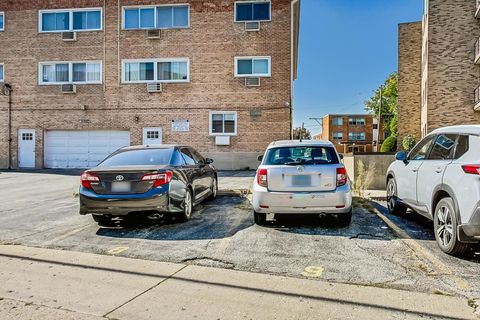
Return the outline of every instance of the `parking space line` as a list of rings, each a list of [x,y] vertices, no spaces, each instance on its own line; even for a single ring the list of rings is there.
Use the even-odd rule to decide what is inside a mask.
[[[113,255],[117,255],[123,252],[128,250],[130,248],[128,247],[117,247],[112,249],[108,251],[107,252],[107,253]]]
[[[310,278],[319,278],[322,276],[325,269],[323,267],[319,266],[309,266],[305,268],[304,272],[301,273],[302,276]]]
[[[445,275],[450,276],[455,283],[458,288],[462,290],[466,290],[470,287],[468,283],[464,280],[458,277],[451,271],[449,267],[442,262],[436,257],[427,249],[422,246],[416,240],[411,237],[402,229],[391,220],[383,214],[378,210],[372,206],[372,208],[367,209],[373,209],[373,213],[379,217],[383,222],[395,232],[400,239],[400,241],[413,251],[418,256],[422,256],[431,263],[436,272],[436,273],[430,275]]]
[[[90,227],[93,224],[87,224],[82,227],[75,229],[64,234],[60,236],[54,238],[50,240],[46,241],[41,244],[41,246],[48,246],[57,242],[63,240],[80,232]]]

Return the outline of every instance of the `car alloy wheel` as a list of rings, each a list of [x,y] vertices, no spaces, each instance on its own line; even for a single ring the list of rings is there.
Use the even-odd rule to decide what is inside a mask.
[[[216,198],[218,191],[217,179],[214,178],[212,184],[212,198]]]
[[[185,218],[187,221],[190,217],[192,212],[192,206],[193,208],[192,202],[192,198],[191,193],[188,189],[185,196],[184,205],[184,212]]]
[[[452,241],[454,235],[453,230],[452,216],[450,210],[446,205],[442,205],[438,211],[436,218],[436,227],[437,225],[436,231],[438,238],[443,246],[448,247]]]
[[[389,213],[397,215],[405,214],[405,213],[407,209],[403,204],[399,203],[397,195],[397,187],[396,182],[394,178],[392,178],[388,180],[387,189],[387,205]]]

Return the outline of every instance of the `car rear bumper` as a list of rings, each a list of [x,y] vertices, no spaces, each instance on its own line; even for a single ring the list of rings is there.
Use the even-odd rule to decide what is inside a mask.
[[[167,190],[160,188],[155,188],[144,194],[140,195],[100,195],[82,187],[80,191],[80,215],[93,214],[100,215],[123,216],[136,212],[150,212],[155,211],[160,213],[167,212],[176,212],[181,211],[181,209],[174,207],[170,204],[169,195]]]
[[[338,214],[350,212],[352,207],[352,192],[349,184],[338,188],[334,191],[328,192],[271,192],[266,188],[258,186],[255,182],[253,193],[253,206],[255,211],[259,213],[292,214]]]

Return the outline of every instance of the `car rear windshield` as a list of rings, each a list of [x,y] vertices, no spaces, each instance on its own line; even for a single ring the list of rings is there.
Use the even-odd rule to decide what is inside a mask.
[[[111,167],[134,166],[139,166],[162,165],[169,165],[172,157],[173,149],[144,149],[142,150],[133,150],[121,151],[112,155],[99,164],[98,167]]]
[[[273,148],[268,150],[265,158],[264,165],[295,165],[299,164],[306,165],[339,164],[338,157],[333,147],[326,147],[314,146],[310,147],[306,146],[301,146],[299,147],[289,147]]]

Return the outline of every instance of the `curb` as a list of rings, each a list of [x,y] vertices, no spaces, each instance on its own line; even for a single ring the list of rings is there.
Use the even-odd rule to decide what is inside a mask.
[[[244,197],[246,196],[251,192],[247,189],[238,189],[234,190],[218,190],[218,191],[217,195],[220,196],[239,197]]]

